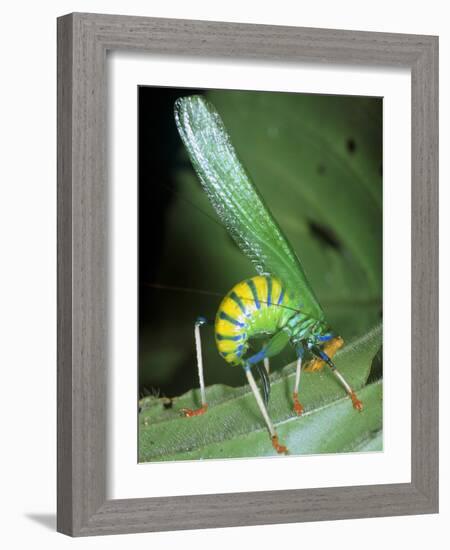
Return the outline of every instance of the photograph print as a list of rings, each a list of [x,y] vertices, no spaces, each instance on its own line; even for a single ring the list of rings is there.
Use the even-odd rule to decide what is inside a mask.
[[[374,97],[229,90],[213,90],[140,86],[138,90],[139,187],[139,246],[138,461],[150,462],[375,452],[383,450],[382,271],[383,196],[382,157],[382,98]]]

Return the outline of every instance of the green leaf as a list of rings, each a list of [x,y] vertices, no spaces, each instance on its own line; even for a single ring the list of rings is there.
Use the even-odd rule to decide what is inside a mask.
[[[383,451],[383,437],[382,430],[380,430],[371,434],[367,438],[362,440],[359,445],[358,445],[352,450],[359,452],[366,452]]]
[[[295,364],[288,365],[280,372],[271,374],[272,387],[269,413],[276,425],[281,441],[287,444],[292,454],[306,454],[340,452],[365,449],[371,437],[382,428],[382,381],[365,386],[372,362],[381,344],[382,330],[380,326],[343,348],[336,356],[336,366],[364,401],[364,410],[360,413],[356,412],[343,389],[327,368],[317,373],[302,372],[300,396],[306,412],[299,418],[292,411],[292,396],[295,374]],[[140,400],[141,411],[139,418],[139,462],[212,458],[268,456],[275,454],[255,400],[248,387],[233,388],[221,385],[215,385],[207,388],[208,412],[200,417],[186,418],[180,416],[180,408],[199,406],[199,390],[192,390],[170,402],[150,396]]]

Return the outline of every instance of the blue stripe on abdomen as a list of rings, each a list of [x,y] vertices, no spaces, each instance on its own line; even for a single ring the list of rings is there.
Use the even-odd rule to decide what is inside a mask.
[[[283,301],[285,292],[284,286],[283,288],[282,286],[281,290],[278,301],[277,300],[277,305],[281,305]]]
[[[272,294],[272,278],[269,276],[266,277],[267,285],[267,306],[269,307],[271,306]]]
[[[241,344],[236,348],[235,353],[237,357],[240,357],[242,354],[244,349],[244,345],[242,344]]]
[[[219,314],[219,318],[222,320],[224,320],[229,322],[232,324],[241,328],[245,328],[245,324],[232,317],[225,312],[223,311],[222,310]]]
[[[246,309],[243,303],[240,298],[236,293],[237,292],[232,291],[229,295],[229,296],[239,307],[243,313],[247,316],[248,316]]]
[[[260,309],[260,304],[258,294],[254,281],[250,279],[251,280],[247,280],[246,283],[250,289],[252,293],[255,304],[257,309]]]
[[[216,332],[216,337],[218,341],[224,340],[237,341],[241,340],[244,336],[244,334],[235,335],[235,336],[224,335],[217,333]]]

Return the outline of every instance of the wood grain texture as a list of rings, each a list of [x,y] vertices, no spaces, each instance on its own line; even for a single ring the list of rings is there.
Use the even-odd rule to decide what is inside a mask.
[[[70,57],[72,49],[72,26],[68,17],[58,21],[58,57],[57,62],[58,104],[57,177],[58,177],[57,198],[58,217],[57,224],[57,265],[58,273],[57,314],[58,318],[57,333],[57,359],[58,363],[57,380],[58,403],[57,408],[58,441],[57,450],[57,530],[68,532],[68,527],[72,525],[73,501],[72,454],[71,428],[72,424],[72,385],[70,381],[72,369],[72,295],[71,291],[72,271],[72,232],[71,228],[72,214],[71,174],[72,160],[72,65]]]
[[[59,20],[58,39],[60,46],[58,66],[62,69],[59,84],[59,130],[58,141],[60,153],[58,217],[60,221],[59,248],[59,314],[63,325],[58,346],[61,359],[59,364],[58,427],[60,458],[58,462],[58,474],[68,491],[60,490],[58,497],[58,529],[73,534],[80,531],[106,499],[106,412],[105,393],[107,374],[107,334],[108,318],[107,303],[108,193],[106,175],[105,115],[106,95],[105,66],[105,50],[92,33],[87,32],[79,17],[70,16]],[[70,502],[68,512],[65,502]]]
[[[436,39],[422,53],[412,67],[412,222],[412,324],[411,328],[412,342],[412,408],[412,479],[416,488],[431,499],[437,511],[438,505],[438,320],[438,129],[438,44]]]
[[[71,14],[58,19],[58,531],[75,536],[263,524],[411,514],[434,513],[438,508],[438,217],[438,38],[426,36],[285,27],[88,14]],[[317,62],[333,64],[355,64],[410,67],[412,76],[412,483],[404,484],[120,500],[106,500],[107,465],[106,446],[106,388],[108,368],[108,188],[106,170],[106,51],[123,49],[175,55],[207,56],[287,62]]]

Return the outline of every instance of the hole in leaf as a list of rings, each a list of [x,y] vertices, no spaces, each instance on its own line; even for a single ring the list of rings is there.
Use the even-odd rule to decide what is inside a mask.
[[[348,152],[352,154],[353,153],[356,151],[356,143],[354,139],[353,138],[349,138],[346,144]]]
[[[334,231],[329,227],[319,223],[312,221],[308,221],[309,228],[313,236],[324,245],[329,246],[337,250],[342,250],[342,245],[340,241]]]
[[[372,361],[367,383],[372,383],[382,378],[383,374],[383,352],[382,346],[374,357]]]

